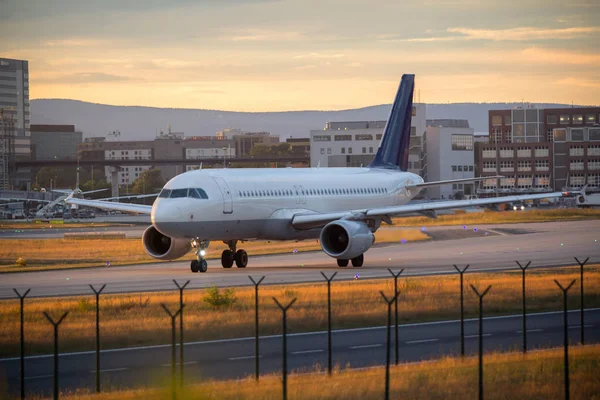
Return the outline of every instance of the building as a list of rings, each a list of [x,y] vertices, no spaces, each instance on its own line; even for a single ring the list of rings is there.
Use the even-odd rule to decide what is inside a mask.
[[[327,122],[323,130],[310,130],[310,151],[311,167],[358,167],[369,164],[373,159],[376,153],[387,121],[351,121],[349,122]],[[413,104],[409,160],[409,171],[420,175],[422,171],[421,162],[422,154],[422,137],[425,131],[426,124],[424,104]]]
[[[0,58],[0,110],[6,132],[11,132],[8,136],[12,136],[10,146],[3,146],[4,150],[0,149],[1,164],[8,163],[8,159],[15,160],[28,160],[31,156],[30,127],[29,77],[28,70],[28,61]],[[16,171],[7,170],[6,177],[11,186],[17,187],[27,185],[30,181],[30,169],[20,169]],[[10,149],[11,153],[5,153]]]
[[[186,170],[198,169],[202,159],[213,158],[223,158],[224,164],[228,160],[236,157],[236,152],[235,141],[222,136],[196,136],[185,138],[184,145],[184,159],[196,159],[200,161],[197,165],[187,165]]]
[[[273,135],[269,132],[245,132],[238,129],[225,129],[222,131],[217,131],[217,138],[233,140],[235,144],[236,153],[238,157],[250,157],[252,148],[257,145],[264,145],[268,146],[278,144],[280,143],[280,139],[279,135]]]
[[[492,179],[484,181],[478,191],[484,195],[492,195],[498,193],[530,193],[569,190],[587,185],[590,191],[600,191],[600,106],[586,108],[565,108],[551,109],[521,108],[509,110],[489,110],[490,142],[476,144],[476,160],[478,176],[501,175],[505,177],[497,181]]]
[[[289,144],[292,154],[300,156],[301,155],[310,156],[310,138],[288,138],[285,143]]]
[[[105,160],[140,160],[140,165],[120,167],[118,173],[118,185],[130,185],[145,171],[151,169],[151,162],[142,162],[142,160],[150,161],[153,157],[153,141],[112,141],[110,142],[104,142],[104,146],[103,151]],[[107,182],[112,183],[112,176],[111,172],[113,167],[106,166],[104,171]]]
[[[82,142],[82,131],[76,131],[74,125],[31,125],[31,151],[32,159],[39,160],[66,159],[77,159],[77,145]]]
[[[470,128],[467,120],[442,119],[444,120],[427,120],[426,132],[423,138],[424,145],[423,174],[424,180],[429,182],[467,178],[473,178],[475,173],[474,150],[474,129]],[[474,183],[465,184],[455,183],[456,184],[438,186],[427,189],[427,197],[435,199],[448,199],[457,197],[458,193],[467,196],[475,194]]]

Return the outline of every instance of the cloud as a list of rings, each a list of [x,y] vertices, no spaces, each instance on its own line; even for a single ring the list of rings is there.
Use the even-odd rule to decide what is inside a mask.
[[[591,54],[579,53],[561,49],[545,49],[532,47],[523,50],[521,53],[529,61],[533,61],[548,64],[557,64],[562,65],[566,64],[575,65],[600,65],[600,54]]]
[[[103,83],[128,82],[137,81],[140,79],[131,77],[103,73],[93,72],[91,73],[76,73],[51,77],[43,77],[35,79],[35,83],[56,84],[74,84],[97,83]]]
[[[334,54],[323,54],[314,52],[309,54],[297,55],[292,58],[295,59],[337,59],[345,57],[345,55],[343,54],[338,53]]]
[[[523,27],[498,30],[474,29],[460,27],[455,28],[448,28],[447,32],[453,34],[460,34],[457,36],[443,36],[402,39],[401,41],[408,42],[445,42],[450,41],[473,40],[510,41],[524,41],[557,39],[564,40],[585,38],[596,34],[600,34],[600,27],[582,27],[560,28],[555,29],[549,28]]]
[[[221,40],[237,42],[258,41],[296,41],[303,40],[304,36],[300,32],[288,31],[263,30],[261,29],[249,29],[251,30],[242,31],[238,34],[231,36],[222,36],[218,38]]]
[[[53,40],[45,41],[44,45],[51,47],[80,47],[97,46],[101,45],[106,44],[106,41],[101,40],[89,39],[62,39],[58,40]]]

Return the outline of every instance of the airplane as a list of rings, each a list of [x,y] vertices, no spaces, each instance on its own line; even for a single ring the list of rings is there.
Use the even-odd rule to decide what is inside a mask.
[[[66,203],[150,215],[152,224],[143,233],[142,242],[147,253],[158,260],[173,260],[184,256],[193,248],[197,257],[189,265],[192,272],[207,272],[206,252],[211,241],[222,241],[230,247],[221,253],[221,267],[230,268],[235,264],[239,268],[247,267],[248,253],[237,246],[239,242],[251,240],[295,240],[318,239],[324,252],[337,260],[338,267],[363,266],[365,253],[374,243],[374,233],[383,222],[391,224],[391,217],[417,213],[433,217],[438,210],[547,198],[561,197],[569,195],[561,192],[467,200],[458,200],[416,204],[406,204],[424,188],[439,185],[502,178],[498,176],[426,182],[419,176],[407,171],[414,85],[414,74],[405,74],[402,78],[377,153],[368,167],[351,168],[216,169],[187,171],[167,182],[152,206],[95,200],[68,198]]]

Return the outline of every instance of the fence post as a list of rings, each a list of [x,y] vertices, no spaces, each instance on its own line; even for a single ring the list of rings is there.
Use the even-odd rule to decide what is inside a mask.
[[[331,312],[331,282],[337,274],[335,271],[332,276],[328,278],[322,271],[321,274],[327,282],[327,287],[328,309],[328,375],[332,376],[332,333]]]
[[[523,349],[523,353],[527,353],[527,334],[526,313],[526,271],[531,263],[531,260],[523,267],[520,262],[516,261],[519,267],[522,271],[522,327]]]
[[[177,281],[173,279],[173,281],[179,290],[180,294],[179,298],[180,302],[180,317],[179,315],[180,321],[180,387],[183,387],[184,383],[184,336],[183,331],[184,333],[183,324],[183,291],[190,282],[189,279],[184,285],[180,286]]]
[[[20,299],[20,393],[21,399],[25,399],[25,390],[24,367],[24,300],[26,296],[27,296],[31,289],[27,289],[22,296],[14,287],[13,290]]]
[[[395,365],[398,365],[399,361],[399,354],[398,333],[398,297],[399,293],[398,288],[398,278],[402,273],[405,269],[401,269],[396,275],[389,267],[388,270],[394,279],[394,290],[395,322]]]
[[[248,277],[254,285],[255,289],[255,380],[258,381],[260,376],[259,361],[260,356],[259,351],[259,294],[258,296],[259,291],[259,287],[260,283],[264,280],[265,276],[261,277],[257,282],[249,275]]]
[[[384,300],[387,304],[387,321],[386,336],[387,340],[386,345],[386,360],[385,383],[385,400],[389,400],[389,392],[390,370],[390,358],[391,326],[391,305],[395,302],[397,297],[397,293],[389,300],[381,290],[380,293]]]
[[[102,292],[106,286],[105,283],[98,291],[91,285],[89,285],[92,290],[95,294],[96,300],[96,362],[95,375],[96,393],[99,393],[101,385],[100,384],[100,338],[99,315],[99,297]]]
[[[59,320],[55,322],[46,311],[44,315],[53,326],[54,328],[54,381],[53,396],[54,400],[57,400],[59,397],[59,373],[58,350],[58,328],[68,314],[68,312],[66,312],[61,316]]]
[[[556,279],[554,281],[563,293],[563,307],[564,347],[564,381],[565,399],[568,400],[570,396],[569,383],[569,374],[568,351],[568,323],[567,294],[568,290],[573,286],[576,281],[577,280],[573,280],[567,287],[563,287]]]
[[[464,283],[463,276],[465,272],[469,267],[467,264],[463,270],[459,269],[455,264],[454,267],[458,272],[460,276],[460,325],[461,347],[461,356],[465,356],[464,325]]]
[[[183,306],[174,314],[166,307],[164,303],[160,303],[162,307],[171,319],[172,335],[172,341],[171,364],[171,374],[172,398],[176,400],[176,323],[176,319],[181,312],[183,308]]]
[[[580,326],[581,330],[580,335],[580,339],[581,345],[584,345],[584,265],[589,261],[589,257],[582,262],[576,257],[574,257],[577,262],[580,266]]]
[[[283,400],[287,400],[287,311],[295,302],[298,298],[294,298],[287,306],[283,306],[275,297],[272,297],[278,307],[282,310],[283,316],[283,334],[282,338],[283,348],[283,365],[282,372]]]
[[[478,330],[479,340],[479,397],[478,395],[479,400],[483,400],[483,299],[488,292],[491,288],[491,284],[481,293],[472,285],[470,285],[475,294],[479,297],[479,326]]]

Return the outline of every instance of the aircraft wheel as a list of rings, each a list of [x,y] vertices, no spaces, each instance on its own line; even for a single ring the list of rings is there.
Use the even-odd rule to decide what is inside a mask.
[[[199,264],[197,260],[192,260],[190,265],[192,273],[197,273],[199,270]]]
[[[340,267],[344,267],[348,266],[349,262],[349,260],[347,259],[337,259],[337,265]]]
[[[237,267],[240,268],[244,268],[247,266],[248,260],[248,256],[246,251],[244,250],[238,250],[235,254],[235,262]]]
[[[221,259],[221,263],[224,269],[225,268],[230,268],[233,266],[235,255],[231,250],[224,250],[222,253]]]
[[[361,255],[356,257],[351,260],[352,262],[353,267],[362,267],[363,265],[364,260],[364,256],[362,253]]]
[[[203,272],[202,273],[206,272],[208,267],[207,265],[207,261],[203,259],[198,262],[199,266],[199,272]]]

